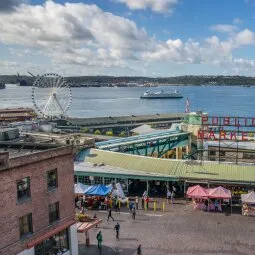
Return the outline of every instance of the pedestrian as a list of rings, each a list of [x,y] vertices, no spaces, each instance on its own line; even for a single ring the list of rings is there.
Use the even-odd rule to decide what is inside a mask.
[[[97,217],[96,212],[95,215],[94,214],[93,219],[95,219],[96,221]],[[97,229],[97,224],[96,227]]]
[[[215,211],[219,211],[218,210],[219,203],[217,199],[214,201]]]
[[[170,204],[171,194],[171,192],[168,188],[167,192],[167,196],[168,204]]]
[[[144,197],[142,197],[142,209],[144,209]]]
[[[109,208],[108,213],[108,217],[107,221],[109,221],[109,217],[110,219],[111,217],[114,222],[114,218],[112,216],[112,212],[111,208]]]
[[[175,194],[172,190],[171,195],[171,203],[173,206],[174,202],[174,196]]]
[[[114,228],[114,229],[116,232],[116,237],[119,241],[119,236],[120,226],[118,222],[117,223]]]
[[[96,237],[98,242],[98,248],[100,249],[102,246],[103,236],[102,238],[102,233],[103,232],[99,231]]]
[[[149,197],[147,196],[145,197],[145,201],[146,209],[150,208],[149,207]]]
[[[142,255],[141,244],[139,244],[137,250],[137,255]]]
[[[136,196],[135,201],[136,206],[136,210],[138,210],[139,200],[138,196]]]
[[[133,220],[135,220],[136,212],[136,208],[134,206],[132,209],[132,216]]]

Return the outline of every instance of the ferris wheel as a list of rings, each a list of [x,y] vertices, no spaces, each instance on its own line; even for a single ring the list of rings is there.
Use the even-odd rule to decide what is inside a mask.
[[[64,117],[71,104],[72,99],[72,95],[71,90],[64,78],[57,74],[53,73],[48,73],[38,77],[33,84],[32,91],[32,98],[33,104],[35,108],[39,115],[43,117],[52,118]]]

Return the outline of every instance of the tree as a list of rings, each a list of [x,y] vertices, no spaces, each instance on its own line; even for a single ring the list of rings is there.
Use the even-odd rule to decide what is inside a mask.
[[[126,132],[125,131],[121,131],[121,133],[119,133],[119,137],[126,137]]]
[[[81,131],[83,133],[88,133],[89,131],[89,129],[87,128],[82,128]]]
[[[105,134],[108,136],[113,136],[113,132],[109,130],[109,132],[108,130]]]
[[[101,135],[101,131],[97,129],[94,133],[96,135]]]

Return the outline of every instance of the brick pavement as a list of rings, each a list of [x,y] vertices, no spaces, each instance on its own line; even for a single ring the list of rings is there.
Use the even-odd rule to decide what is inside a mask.
[[[166,206],[167,212],[158,211],[155,213],[151,211],[146,212],[138,210],[136,220],[132,220],[131,216],[128,212],[120,213],[113,213],[114,220],[119,222],[121,226],[120,235],[120,241],[116,240],[113,228],[115,222],[110,221],[106,221],[107,213],[98,211],[97,216],[103,219],[100,229],[103,234],[103,242],[104,248],[101,255],[121,254],[122,255],[132,255],[136,254],[136,248],[140,242],[142,246],[143,255],[193,254],[204,255],[210,254],[239,255],[246,255],[255,254],[255,218],[242,216],[239,212],[231,215],[222,213],[195,211],[189,206],[186,207],[182,204],[176,204],[173,208],[169,205]],[[96,247],[88,248],[84,246],[84,236],[78,233],[80,251],[79,255],[95,255],[100,254]],[[91,229],[90,234],[91,243],[96,245],[96,236],[98,229]],[[94,212],[87,212],[92,215]]]

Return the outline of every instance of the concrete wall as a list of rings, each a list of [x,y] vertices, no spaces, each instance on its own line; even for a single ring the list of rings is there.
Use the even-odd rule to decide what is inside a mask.
[[[74,255],[78,255],[78,246],[77,231],[76,225],[72,225],[69,229],[70,245],[71,246],[70,249],[71,253],[69,254]]]
[[[63,151],[60,147],[60,152],[51,150],[33,154],[32,155],[8,160],[11,161],[9,165],[14,167],[0,172],[0,180],[1,184],[0,189],[1,198],[0,203],[0,208],[4,208],[0,212],[0,224],[1,228],[0,235],[0,255],[9,255],[16,254],[26,249],[27,240],[20,242],[19,223],[19,218],[32,212],[33,230],[33,239],[46,233],[50,230],[69,221],[70,219],[74,219],[74,204],[73,171],[74,173],[73,157],[71,151],[67,149]],[[31,199],[22,203],[17,203],[17,192],[16,181],[26,177],[30,177],[30,181]],[[58,175],[58,187],[55,191],[49,192],[47,190],[46,172],[57,167]],[[49,226],[49,216],[48,205],[59,201],[60,210],[60,221],[53,226]]]
[[[34,255],[34,247],[30,248],[32,249],[27,249],[17,254],[18,255]]]

